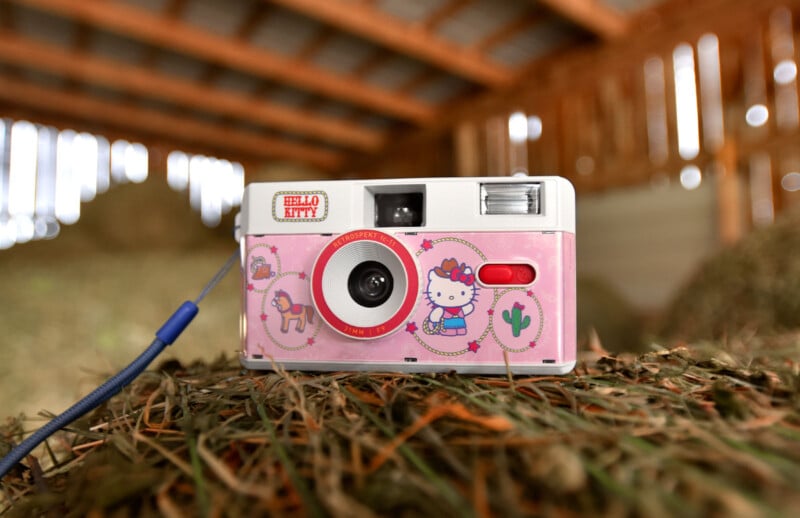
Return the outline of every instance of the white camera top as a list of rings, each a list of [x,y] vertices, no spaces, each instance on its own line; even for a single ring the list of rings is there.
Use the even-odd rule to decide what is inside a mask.
[[[241,212],[237,219],[237,240],[243,235],[324,233],[338,233],[356,229],[375,228],[388,232],[477,231],[495,231],[514,230],[575,232],[575,212],[574,189],[566,179],[554,176],[531,176],[527,177],[433,178],[381,180],[352,180],[252,183],[245,190]]]

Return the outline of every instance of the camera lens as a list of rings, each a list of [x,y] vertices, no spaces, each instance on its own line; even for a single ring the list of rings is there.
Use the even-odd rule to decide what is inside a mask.
[[[369,308],[373,308],[379,306],[388,300],[392,293],[393,287],[393,279],[391,273],[385,265],[375,261],[366,261],[357,265],[351,272],[348,278],[348,290],[352,299],[360,305]]]

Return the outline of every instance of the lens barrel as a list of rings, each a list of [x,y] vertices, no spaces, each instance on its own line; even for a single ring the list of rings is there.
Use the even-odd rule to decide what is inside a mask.
[[[388,268],[384,265],[376,261],[364,261],[353,268],[348,278],[348,291],[352,299],[360,305],[369,308],[377,307],[386,302],[391,296],[393,289],[393,278]]]

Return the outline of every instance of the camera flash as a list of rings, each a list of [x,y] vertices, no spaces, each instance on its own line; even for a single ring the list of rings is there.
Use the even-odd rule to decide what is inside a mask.
[[[541,183],[483,183],[480,188],[481,198],[481,213],[492,215],[508,215],[541,214],[540,196]]]

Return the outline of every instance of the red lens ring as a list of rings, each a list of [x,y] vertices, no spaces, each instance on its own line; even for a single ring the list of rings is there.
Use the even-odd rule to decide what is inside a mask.
[[[414,311],[419,293],[419,276],[416,261],[405,245],[392,235],[372,230],[357,230],[342,234],[331,240],[321,251],[313,267],[311,278],[311,285],[312,297],[318,313],[324,321],[336,331],[351,338],[360,339],[371,339],[380,338],[393,332],[403,325]],[[398,310],[387,320],[374,326],[365,327],[361,326],[355,326],[345,322],[334,314],[324,297],[322,290],[322,279],[326,266],[335,253],[345,246],[358,241],[370,241],[384,246],[393,252],[399,259],[407,277],[407,289],[403,300]]]

